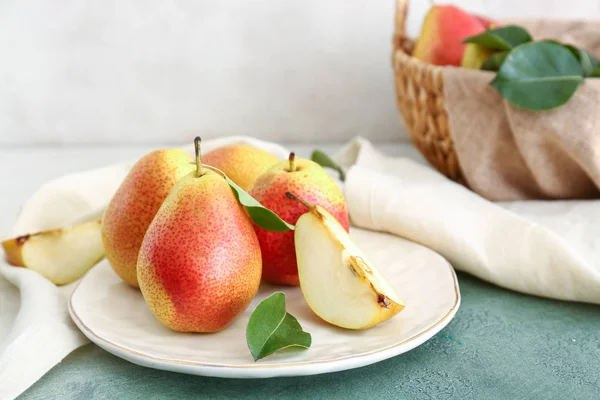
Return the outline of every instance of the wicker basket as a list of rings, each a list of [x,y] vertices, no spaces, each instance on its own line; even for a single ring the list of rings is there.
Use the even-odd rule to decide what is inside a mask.
[[[397,104],[407,129],[414,144],[428,161],[438,170],[449,178],[462,184],[466,185],[460,168],[450,132],[448,117],[444,102],[443,66],[436,66],[417,59],[411,56],[414,46],[414,42],[406,36],[406,20],[408,9],[408,0],[397,0],[392,62],[394,71]]]

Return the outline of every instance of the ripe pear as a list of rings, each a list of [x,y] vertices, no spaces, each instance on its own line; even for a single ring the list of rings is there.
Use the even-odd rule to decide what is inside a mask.
[[[495,29],[499,24],[495,21],[487,17],[480,16],[478,15],[472,14],[472,16],[476,19],[487,29]]]
[[[189,163],[194,160],[183,150],[177,149],[154,151],[146,155],[136,162],[114,195],[104,213],[102,227],[102,239],[106,252],[106,257],[115,271],[125,282],[134,287],[138,287],[136,267],[139,250],[146,231],[159,208],[177,182],[188,173],[194,170],[194,166]]]
[[[464,52],[463,57],[461,62],[461,66],[465,68],[476,69],[480,69],[483,63],[492,55],[497,52],[497,50],[489,49],[481,45],[473,43],[468,43]]]
[[[296,158],[292,152],[288,160],[277,164],[261,175],[248,192],[264,206],[273,211],[288,223],[295,224],[298,218],[307,211],[301,204],[290,199],[284,194],[288,191],[293,191],[308,201],[320,204],[331,212],[347,231],[349,227],[349,220],[344,197],[340,189],[323,168],[311,160]],[[276,284],[298,285],[299,281],[294,242],[294,231],[282,232],[271,232],[255,225],[255,229],[261,247],[263,264],[263,279],[268,282]]]
[[[265,151],[246,144],[235,144],[218,148],[205,154],[202,157],[204,164],[216,167],[222,171],[239,186],[246,191],[254,181],[264,172],[269,168],[280,161],[277,157]]]
[[[295,244],[301,290],[309,307],[322,319],[334,325],[349,329],[366,329],[389,319],[404,309],[404,305],[392,287],[352,240],[343,226],[325,209],[319,205],[310,205],[288,193],[289,197],[297,200],[308,207],[310,211],[299,218],[296,224],[295,235]]]
[[[461,66],[465,68],[480,69],[483,64],[488,58],[500,50],[489,49],[479,44],[473,43],[467,43],[462,57]],[[495,26],[493,22],[482,17],[476,17],[489,29],[494,29]]]
[[[65,228],[54,229],[21,236],[1,242],[7,259],[10,264],[27,268],[37,272],[57,285],[63,285],[77,280],[99,261],[104,257],[104,250],[101,239],[100,230],[101,225],[99,219]]]
[[[201,166],[199,140],[197,137],[197,169],[179,182],[157,212],[146,233],[140,250],[137,267],[138,280],[142,294],[150,309],[160,322],[173,330],[187,332],[216,332],[222,330],[247,308],[259,288],[262,268],[260,248],[251,221],[238,202],[231,188],[221,175]]]
[[[434,5],[428,12],[425,17],[422,25],[421,32],[413,52],[413,56],[424,61],[437,65],[449,65],[460,66],[466,46],[461,42],[467,38],[482,33],[487,29],[487,25],[490,21],[468,13],[460,8],[453,5]]]

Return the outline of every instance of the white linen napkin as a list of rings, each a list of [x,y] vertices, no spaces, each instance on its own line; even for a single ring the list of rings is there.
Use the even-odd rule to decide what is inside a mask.
[[[392,233],[425,245],[445,256],[457,268],[504,287],[530,294],[561,299],[600,303],[600,273],[596,268],[598,256],[595,241],[600,229],[600,203],[595,201],[579,202],[521,202],[494,204],[448,180],[434,170],[409,160],[386,157],[375,150],[368,141],[359,138],[350,143],[334,158],[348,170],[344,190],[352,222],[355,226]],[[10,267],[0,260],[0,284],[0,306],[0,322],[11,323],[10,332],[0,344],[0,399],[15,398],[70,352],[88,341],[75,328],[67,314],[67,299],[75,285],[58,288],[34,272],[21,268]],[[132,162],[67,176],[46,184],[26,203],[19,217],[14,233],[19,234],[62,226],[94,216],[106,205],[133,163]],[[283,159],[288,152],[278,145],[244,137],[231,137],[204,143],[205,151],[230,143],[246,142],[269,151]],[[9,288],[7,281],[16,286],[21,294]]]
[[[338,162],[349,169],[345,184],[345,195],[352,223],[358,227],[387,232],[409,239],[432,249],[448,259],[457,270],[464,271],[503,287],[528,294],[558,299],[595,303],[600,303],[600,249],[598,245],[600,234],[600,201],[524,201],[497,203],[489,202],[462,186],[451,181],[432,169],[407,159],[389,158],[375,150],[368,141],[359,138],[348,145],[336,157]]]

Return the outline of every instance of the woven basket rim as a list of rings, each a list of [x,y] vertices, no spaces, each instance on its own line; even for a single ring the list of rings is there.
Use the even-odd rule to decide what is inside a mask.
[[[397,106],[404,120],[404,124],[415,146],[429,162],[433,166],[439,171],[451,179],[466,185],[454,146],[447,113],[444,103],[444,94],[443,73],[444,69],[452,66],[440,66],[428,63],[411,55],[416,42],[406,35],[406,26],[409,0],[396,0],[395,31],[394,29],[392,61],[396,91]]]

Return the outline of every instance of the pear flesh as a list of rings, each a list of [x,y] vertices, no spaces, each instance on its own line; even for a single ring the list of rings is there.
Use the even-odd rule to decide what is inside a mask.
[[[78,279],[103,258],[105,254],[101,236],[101,222],[97,220],[69,227],[45,231],[21,236],[2,242],[7,261],[12,265],[24,267],[36,271],[57,285],[67,284]]]
[[[323,207],[317,205],[298,219],[295,231],[295,244],[301,290],[310,308],[320,317],[331,324],[348,329],[366,329],[387,320],[403,310],[404,304],[393,288],[360,250],[337,220]]]

